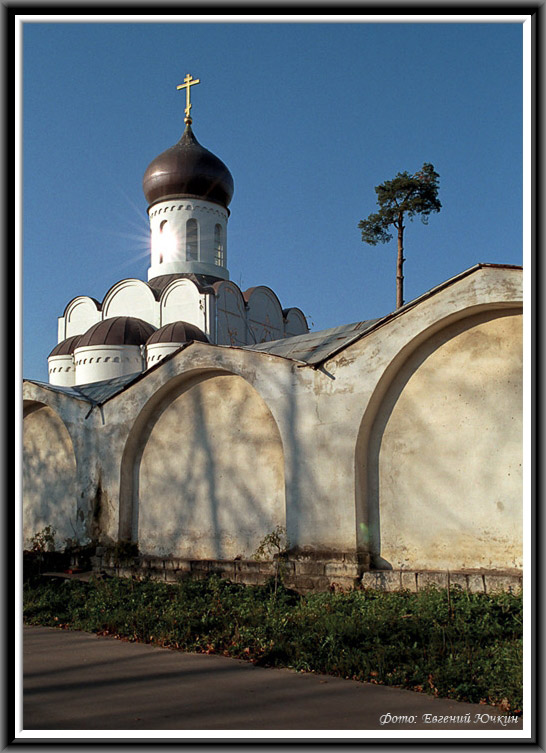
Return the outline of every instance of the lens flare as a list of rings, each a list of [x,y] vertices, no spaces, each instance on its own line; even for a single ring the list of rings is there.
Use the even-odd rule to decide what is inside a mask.
[[[165,263],[176,259],[176,238],[167,222],[160,227],[159,232],[153,233],[152,238],[152,255],[155,263]]]

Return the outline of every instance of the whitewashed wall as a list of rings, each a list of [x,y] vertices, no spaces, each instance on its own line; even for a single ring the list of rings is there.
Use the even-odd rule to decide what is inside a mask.
[[[92,383],[117,377],[140,372],[146,367],[141,346],[135,345],[96,345],[76,348],[74,353],[75,373],[75,384],[79,385]]]
[[[159,303],[155,300],[154,295],[147,283],[137,279],[125,279],[115,284],[105,295],[102,305],[102,320],[120,316],[127,316],[139,318],[151,324],[155,327],[160,326]]]
[[[279,300],[272,290],[264,286],[257,286],[244,292],[247,308],[246,315],[248,327],[248,343],[260,343],[284,338],[284,322],[282,310]]]
[[[248,340],[245,302],[238,286],[231,282],[225,281],[214,285],[216,293],[216,310],[217,314],[216,325],[216,343],[224,345],[246,345]]]
[[[161,321],[160,326],[177,321],[181,321],[193,324],[202,330],[205,334],[210,335],[210,326],[208,312],[209,307],[214,304],[210,301],[212,295],[200,293],[198,288],[192,280],[185,278],[172,281],[163,291],[160,299]]]
[[[151,238],[151,265],[148,272],[148,280],[167,274],[192,272],[198,274],[212,275],[224,279],[230,278],[227,267],[227,227],[228,213],[226,209],[217,204],[199,199],[180,198],[161,201],[154,204],[148,210],[150,220]],[[198,224],[198,247],[196,259],[191,259],[187,254],[187,243],[186,230],[188,220],[195,220]],[[224,250],[223,265],[216,264],[214,227],[217,223],[221,226]]]
[[[174,496],[188,489],[202,516],[203,540],[197,538],[197,518],[188,515],[184,523],[196,556],[205,551],[239,554],[229,542],[235,526],[257,533],[254,523],[245,529],[246,504],[243,483],[249,484],[249,499],[264,497],[254,519],[264,536],[280,518],[268,507],[281,487],[269,475],[268,467],[283,468],[287,527],[292,544],[305,548],[371,552],[395,567],[508,568],[521,564],[520,493],[521,401],[521,338],[519,326],[522,296],[522,270],[481,267],[465,273],[389,316],[369,333],[315,369],[264,353],[193,343],[97,409],[38,385],[24,384],[24,389],[45,402],[56,400],[61,415],[74,413],[76,403],[84,406],[76,431],[93,437],[98,457],[90,462],[90,442],[77,444],[78,467],[91,475],[93,481],[79,482],[80,504],[91,508],[99,481],[106,509],[100,534],[111,541],[134,530],[152,550],[182,551]],[[272,420],[278,428],[280,443],[266,441],[268,462],[262,466],[260,452],[244,453]],[[143,486],[134,490],[134,473],[141,441],[144,445],[139,477]],[[206,509],[212,478],[220,506]],[[233,375],[196,384],[218,369]],[[471,558],[468,535],[473,537],[475,554]],[[207,431],[199,431],[198,411]],[[166,461],[164,477],[159,469],[163,456]],[[162,494],[170,505],[161,510]],[[31,495],[31,505],[40,503]]]
[[[148,554],[198,558],[219,558],[250,557],[266,533],[285,523],[284,480],[282,445],[275,422],[265,403],[246,381],[234,374],[211,377],[191,387],[173,400],[162,413],[145,444],[140,464],[138,490],[138,540],[141,551]]]
[[[522,324],[520,315],[482,314],[463,321],[437,334],[415,351],[396,377],[384,401],[374,430],[382,435],[377,472],[379,502],[381,556],[396,568],[455,569],[522,567]]]
[[[52,356],[48,357],[48,377],[51,384],[62,386],[73,386],[75,383],[75,368],[73,354],[66,354],[68,355]]]
[[[302,311],[297,308],[293,307],[284,311],[285,318],[284,331],[284,336],[289,337],[304,334],[308,331],[307,321]]]
[[[24,419],[22,469],[23,467],[23,527],[24,545],[29,548],[31,537],[50,525],[56,530],[55,541],[57,549],[63,549],[66,538],[73,538],[78,528],[77,517],[77,498],[79,492],[76,481],[76,460],[72,442],[68,432],[60,417],[47,405],[34,405],[27,409],[27,414]]]
[[[79,296],[70,301],[67,306],[63,317],[59,317],[58,322],[58,343],[74,335],[82,334],[86,331],[94,324],[101,320],[102,316],[95,301],[89,297],[85,296]]]

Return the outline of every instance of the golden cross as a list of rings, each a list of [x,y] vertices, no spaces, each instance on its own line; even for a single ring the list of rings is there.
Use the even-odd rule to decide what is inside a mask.
[[[177,86],[177,90],[186,89],[186,94],[185,123],[191,123],[190,111],[192,106],[190,102],[190,86],[201,83],[199,79],[193,79],[191,74],[187,74],[184,80],[184,84]]]

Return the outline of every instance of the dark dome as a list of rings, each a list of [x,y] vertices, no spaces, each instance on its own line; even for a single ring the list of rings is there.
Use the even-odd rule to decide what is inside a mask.
[[[72,355],[75,349],[78,345],[81,335],[74,335],[57,344],[49,354],[48,358],[53,356]]]
[[[148,280],[148,285],[158,301],[165,288],[174,280],[183,279],[188,279],[195,283],[200,292],[210,291],[212,284],[223,279],[215,276],[209,275],[190,273],[172,273],[165,275],[160,275]]]
[[[82,347],[100,345],[143,345],[150,336],[155,330],[152,325],[138,318],[125,316],[118,316],[101,321],[93,325],[82,335],[77,347]]]
[[[147,340],[146,345],[150,345],[158,343],[178,343],[182,344],[187,342],[194,341],[209,342],[208,338],[199,328],[192,324],[181,321],[177,321],[165,325],[155,331]]]
[[[179,142],[162,153],[151,162],[143,177],[143,190],[149,204],[170,196],[195,196],[218,203],[227,208],[232,198],[234,187],[232,176],[225,164],[217,157],[199,144],[188,123]]]

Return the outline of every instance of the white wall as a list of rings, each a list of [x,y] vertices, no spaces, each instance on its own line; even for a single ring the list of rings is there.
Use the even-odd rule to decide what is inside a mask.
[[[161,315],[161,322],[160,326],[177,321],[188,322],[196,326],[209,336],[209,324],[208,309],[211,304],[210,300],[212,295],[201,294],[193,281],[189,279],[183,278],[174,281],[168,285],[162,293],[160,301]]]
[[[72,442],[66,428],[61,419],[49,406],[37,406],[25,416],[23,424],[23,531],[25,548],[30,546],[29,539],[49,525],[56,529],[56,549],[63,549],[66,538],[73,538],[77,527],[77,507],[76,462]]]
[[[284,338],[284,322],[282,310],[279,300],[272,290],[264,286],[258,286],[245,292],[247,307],[246,315],[248,326],[248,343],[260,343]]]
[[[189,388],[173,400],[161,414],[146,443],[140,464],[138,541],[141,551],[149,554],[201,558],[219,558],[250,557],[266,534],[285,522],[283,456],[279,434],[271,413],[256,392],[240,376],[223,375],[210,378]]]
[[[124,279],[113,286],[104,297],[102,308],[102,320],[108,319],[118,316],[127,316],[139,318],[151,324],[155,327],[160,326],[159,302],[155,300],[154,296],[147,283],[137,279]]]
[[[148,210],[151,233],[151,265],[148,272],[148,280],[161,275],[183,272],[212,275],[224,279],[230,278],[227,267],[227,227],[228,211],[219,205],[200,199],[181,198],[162,201],[153,204]],[[187,222],[190,218],[198,222],[198,259],[194,260],[187,258],[187,243],[186,232]],[[221,266],[215,263],[214,227],[218,223],[222,229],[224,252],[224,262]]]
[[[73,386],[75,382],[75,370],[74,359],[72,355],[68,354],[69,355],[52,356],[48,358],[48,369],[49,383],[61,386]]]
[[[87,384],[116,377],[140,372],[144,370],[145,363],[140,346],[132,345],[97,345],[76,348],[74,353],[75,369],[75,385]]]
[[[396,568],[455,569],[522,567],[522,346],[521,315],[483,314],[461,322],[437,334],[414,352],[397,377],[385,399],[377,421],[376,431],[382,433],[378,469],[381,556]]]
[[[101,313],[97,308],[96,303],[90,298],[86,296],[79,296],[71,301],[66,308],[64,316],[59,318],[58,329],[58,342],[62,342],[65,339],[74,335],[82,334],[88,330],[91,326],[101,320]]]
[[[216,285],[216,343],[223,345],[245,345],[249,341],[248,336],[245,303],[241,292],[236,284],[226,281]]]
[[[288,337],[307,333],[309,330],[305,316],[300,309],[293,307],[285,311],[284,336]]]
[[[394,566],[433,568],[443,566],[514,567],[521,561],[516,494],[520,494],[521,403],[515,396],[521,380],[521,343],[515,310],[522,302],[522,270],[483,267],[469,271],[399,312],[395,312],[369,333],[315,369],[282,358],[238,348],[217,348],[199,343],[188,346],[96,410],[60,392],[26,383],[23,389],[45,401],[55,401],[67,415],[82,410],[77,429],[79,467],[93,477],[80,483],[83,499],[91,499],[88,489],[101,483],[103,498],[108,500],[102,531],[113,541],[119,533],[119,517],[126,517],[131,531],[135,448],[143,441],[145,479],[140,490],[140,515],[151,516],[142,532],[152,550],[156,545],[146,531],[160,530],[162,512],[154,506],[164,492],[170,506],[164,510],[174,552],[179,544],[176,500],[168,494],[191,492],[204,519],[205,540],[199,541],[191,515],[185,519],[196,556],[203,551],[234,551],[228,541],[212,537],[211,530],[230,532],[230,520],[211,517],[209,478],[215,479],[216,498],[238,524],[244,522],[224,500],[247,499],[240,491],[246,481],[262,496],[280,487],[262,472],[260,452],[244,453],[272,415],[280,436],[286,497],[286,523],[293,545],[361,552],[372,544]],[[218,369],[241,375],[255,399],[235,383],[223,392],[221,378],[193,391],[193,378]],[[454,519],[462,533],[475,535],[477,558],[470,560],[466,543],[454,535]],[[449,560],[442,560],[444,549],[430,537],[437,531],[443,536],[449,523]],[[259,519],[269,526],[274,517],[259,507]],[[457,451],[469,454],[459,475]],[[92,456],[85,432],[94,439],[98,458]],[[201,412],[206,430],[200,434],[197,412]],[[220,282],[238,299],[236,286]],[[418,534],[426,544],[419,549],[413,537]],[[166,458],[166,474],[161,475],[162,455]],[[147,445],[145,434],[150,426],[154,427]],[[213,464],[211,476],[206,469],[207,461]],[[274,454],[268,465],[278,467]],[[261,413],[260,400],[268,407]]]
[[[146,346],[146,368],[149,368],[155,365],[166,356],[180,348],[183,343],[157,343]]]

